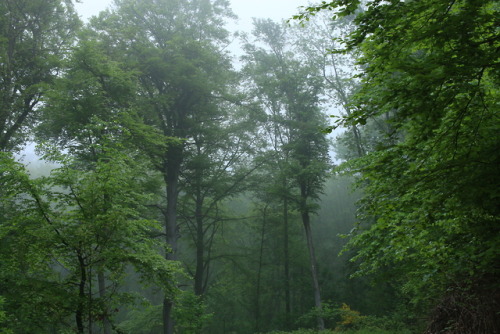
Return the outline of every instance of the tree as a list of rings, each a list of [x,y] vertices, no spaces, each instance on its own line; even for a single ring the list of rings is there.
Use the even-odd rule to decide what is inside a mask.
[[[111,134],[115,142],[127,143],[136,148],[152,154],[147,148],[151,150],[165,149],[168,138],[162,137],[161,133],[153,128],[146,126],[134,108],[137,80],[136,73],[118,60],[105,53],[105,47],[97,40],[93,38],[89,30],[83,30],[80,35],[81,39],[75,47],[64,63],[65,73],[54,81],[51,87],[46,90],[45,104],[40,110],[40,123],[36,128],[36,139],[42,143],[48,143],[68,152],[83,162],[96,162],[101,152],[99,148],[100,141]],[[118,125],[108,129],[96,126],[99,122]]]
[[[360,269],[361,273],[391,268],[400,279],[401,288],[419,305],[437,306],[429,327],[429,333],[452,327],[457,333],[498,331],[499,325],[494,315],[495,301],[490,297],[498,292],[498,266],[498,253],[493,250],[498,242],[498,167],[499,162],[497,124],[498,74],[498,41],[495,21],[498,14],[498,5],[493,1],[462,1],[374,1],[367,4],[365,11],[356,18],[357,29],[343,41],[347,49],[361,52],[358,61],[364,66],[361,89],[356,94],[353,113],[344,119],[345,124],[361,124],[378,115],[387,115],[386,122],[390,127],[389,138],[396,139],[386,141],[366,157],[349,164],[348,168],[360,173],[366,194],[362,203],[365,216],[374,218],[376,223],[358,233],[351,241],[351,245],[360,248],[355,258],[363,261]],[[351,14],[359,7],[360,1],[333,1],[309,10],[332,9],[338,17]]]
[[[181,191],[179,212],[180,220],[193,241],[195,250],[194,291],[197,296],[203,296],[207,290],[212,259],[214,255],[212,247],[217,233],[224,221],[229,219],[224,213],[225,203],[250,187],[249,177],[260,164],[251,161],[251,155],[255,148],[256,121],[248,110],[228,102],[220,105],[219,117],[225,121],[208,121],[203,117],[197,120],[198,126],[197,132],[186,146],[185,151],[185,164],[181,173],[180,186]],[[200,116],[194,115],[195,120]]]
[[[0,5],[0,107],[0,151],[8,151],[15,150],[25,143],[29,134],[29,130],[36,122],[42,98],[46,90],[58,73],[61,67],[61,61],[65,56],[73,41],[75,33],[79,28],[80,22],[73,8],[71,1],[53,0],[4,0]]]
[[[95,172],[96,165],[109,163],[110,168],[117,167],[115,159],[119,161],[122,157],[110,155],[110,151],[119,149],[132,155],[139,160],[150,161],[146,153],[164,148],[168,140],[153,128],[146,126],[133,110],[134,95],[137,82],[133,72],[125,68],[124,64],[113,60],[104,54],[102,44],[91,38],[82,39],[65,62],[66,70],[63,76],[55,80],[53,87],[46,94],[45,105],[42,110],[42,122],[37,128],[37,137],[44,142],[51,142],[54,146],[48,151],[61,150],[68,152],[75,160],[75,164],[81,172]],[[113,282],[113,274],[104,266],[94,268],[90,266],[90,270],[97,270],[97,282],[100,298],[106,298],[109,294],[109,281]],[[112,333],[109,309],[103,309],[101,319],[104,324],[104,333]],[[113,193],[103,193],[103,202],[112,202]],[[148,179],[154,179],[154,175],[147,170],[146,165],[142,169]],[[105,215],[111,207],[102,204],[100,214]],[[139,153],[142,147],[148,147],[147,152]],[[80,34],[89,36],[90,31],[85,30]],[[103,228],[101,232],[107,235],[111,232]],[[158,188],[151,188],[146,191],[157,192]],[[89,274],[89,279],[91,283],[93,277]],[[110,307],[107,303],[101,307]]]
[[[231,65],[220,46],[226,42],[227,32],[223,27],[223,19],[231,15],[226,1],[187,1],[173,0],[151,1],[121,0],[116,2],[116,9],[112,12],[103,13],[93,23],[95,33],[101,41],[108,46],[108,52],[121,59],[131,68],[137,71],[139,81],[137,107],[146,123],[161,131],[164,136],[180,139],[176,142],[171,142],[166,150],[157,153],[154,160],[156,168],[164,177],[166,202],[160,209],[164,216],[166,242],[173,251],[167,254],[168,260],[176,260],[178,236],[177,209],[180,176],[185,157],[185,145],[197,134],[197,120],[215,121],[219,114],[219,100],[224,95],[226,74]],[[164,298],[164,333],[173,333],[174,325],[171,314],[174,303],[170,298]]]
[[[66,295],[59,292],[57,288],[46,283],[46,278],[51,277],[52,272],[46,262],[48,250],[46,246],[46,233],[41,233],[39,225],[39,216],[36,207],[31,199],[26,193],[36,185],[30,181],[22,165],[16,162],[11,154],[4,152],[0,152],[0,182],[2,189],[0,196],[0,256],[2,260],[2,266],[0,286],[0,293],[4,301],[3,308],[5,320],[1,327],[14,333],[19,333],[25,331],[33,331],[48,332],[50,323],[56,323],[67,315],[63,306]]]
[[[43,212],[45,219],[56,230],[62,244],[61,254],[55,253],[57,263],[70,273],[68,280],[78,287],[78,294],[75,315],[78,332],[83,333],[85,327],[91,329],[93,320],[102,322],[104,328],[112,326],[112,307],[122,298],[121,305],[124,300],[118,289],[128,264],[134,265],[145,281],[150,281],[160,288],[168,295],[173,294],[176,288],[172,283],[174,273],[178,270],[172,262],[166,260],[156,249],[160,246],[159,241],[151,238],[151,234],[161,227],[157,221],[143,218],[147,210],[146,206],[150,200],[144,186],[148,182],[145,171],[133,162],[142,160],[134,156],[128,156],[115,150],[125,151],[118,148],[108,148],[88,172],[82,171],[70,163],[54,171],[52,185],[65,187],[68,191],[59,192],[55,191],[49,195],[53,198],[54,212]],[[97,275],[99,297],[95,300],[92,284],[93,275]],[[86,318],[88,326],[83,325]],[[63,280],[62,284],[69,284]]]
[[[287,33],[282,26],[271,21],[255,21],[254,35],[267,49],[247,44],[247,70],[255,88],[255,95],[269,114],[268,135],[270,139],[270,147],[275,150],[275,156],[278,161],[279,171],[284,193],[282,193],[285,211],[285,235],[287,229],[286,208],[289,201],[295,205],[300,213],[305,233],[310,260],[315,306],[321,310],[321,299],[314,248],[311,229],[310,216],[315,210],[314,202],[321,192],[328,168],[328,144],[324,134],[317,129],[327,125],[319,107],[319,95],[323,86],[316,67],[302,59],[297,59],[293,52],[286,49]],[[324,326],[322,318],[318,316],[318,327],[323,330]],[[287,244],[285,240],[285,254]]]
[[[333,20],[328,12],[321,12],[310,18],[307,24],[300,25],[294,29],[296,33],[296,43],[306,58],[315,64],[321,73],[325,84],[324,94],[336,113],[349,117],[352,112],[352,96],[358,88],[360,83],[356,76],[360,72],[355,63],[355,52],[340,53],[330,51],[338,49],[341,45],[339,41],[346,37],[355,27],[353,23],[356,13]],[[355,157],[361,157],[366,153],[365,142],[358,125],[350,123],[347,135],[353,137],[349,142],[354,148]],[[338,127],[342,119],[336,115],[330,115],[336,120],[332,126],[328,126],[325,130],[330,133]]]
[[[8,303],[8,314],[12,320],[10,326],[17,334],[31,329],[36,332],[47,333],[58,329],[73,328],[79,333],[92,332],[93,324],[101,323],[104,328],[113,326],[113,310],[134,300],[118,290],[128,265],[133,265],[144,281],[155,284],[168,294],[173,294],[177,288],[169,283],[178,269],[175,264],[166,260],[157,250],[160,244],[149,236],[160,227],[157,221],[144,218],[147,203],[151,200],[144,186],[145,178],[144,168],[135,162],[137,157],[127,155],[123,147],[110,147],[91,168],[62,155],[55,153],[51,158],[62,166],[54,170],[50,177],[31,181],[23,168],[6,156],[2,156],[2,179],[9,188],[2,204],[14,207],[22,203],[24,208],[13,211],[2,225],[2,260],[10,270],[2,274],[1,290]],[[100,273],[107,273],[105,292],[101,286],[93,287]],[[18,225],[20,221],[25,225],[21,230]],[[26,248],[18,247],[19,243]]]

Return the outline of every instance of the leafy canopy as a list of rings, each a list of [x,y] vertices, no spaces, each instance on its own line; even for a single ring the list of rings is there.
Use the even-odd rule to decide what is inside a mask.
[[[368,156],[348,162],[343,168],[359,173],[366,194],[362,202],[363,219],[374,223],[360,229],[349,244],[358,250],[355,259],[361,261],[360,273],[384,270],[395,272],[409,294],[415,298],[429,299],[457,281],[465,281],[498,275],[498,222],[499,176],[498,97],[499,71],[498,54],[499,46],[497,22],[499,6],[496,1],[461,0],[457,1],[374,1],[366,2],[355,21],[356,29],[342,41],[345,47],[335,52],[359,51],[360,55],[357,60],[363,71],[360,75],[361,86],[352,100],[353,112],[342,120],[344,125],[365,125],[368,119],[383,121],[388,129],[386,137],[378,142]],[[305,20],[319,10],[328,9],[336,16],[351,15],[361,5],[361,1],[338,0],[313,7],[295,18]]]

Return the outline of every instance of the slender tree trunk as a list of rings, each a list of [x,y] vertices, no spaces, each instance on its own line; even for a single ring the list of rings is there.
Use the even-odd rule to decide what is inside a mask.
[[[257,276],[256,286],[255,307],[255,332],[260,332],[260,298],[261,278],[263,258],[264,246],[265,234],[266,222],[267,218],[266,213],[267,215],[267,205],[263,212],[263,219],[261,231],[261,241],[260,245],[259,258]]]
[[[97,274],[98,278],[98,283],[99,297],[104,301],[106,294],[106,281],[104,272],[104,268],[99,269]],[[111,324],[108,312],[109,310],[107,306],[102,317],[103,326],[104,334],[111,334]],[[110,208],[111,196],[106,192],[103,196],[103,201],[104,205],[102,213],[104,216]],[[107,237],[110,234],[114,232],[108,228],[104,228],[101,232],[103,236]],[[99,160],[97,154],[93,150],[93,160],[96,164]],[[105,158],[102,162],[109,163],[109,159]]]
[[[165,225],[166,243],[172,250],[166,254],[166,260],[177,261],[177,219],[178,180],[182,158],[182,145],[171,147],[168,149],[165,170],[165,174],[167,205],[165,219]],[[165,296],[163,304],[163,330],[164,334],[174,334],[174,322],[172,314],[174,303],[172,299],[168,296]]]
[[[283,202],[283,211],[284,233],[284,245],[283,243],[284,250],[284,254],[285,288],[285,327],[288,331],[290,328],[290,317],[291,313],[290,292],[290,273],[289,269],[290,265],[289,260],[289,232],[288,209],[288,200],[286,197]]]
[[[309,251],[311,271],[313,283],[314,294],[315,306],[320,313],[322,311],[322,307],[320,289],[317,272],[317,267],[314,248],[312,237],[309,214],[308,212],[302,213],[302,218],[306,236],[308,251]],[[325,330],[323,317],[318,316],[317,321],[319,331],[320,330]]]
[[[204,259],[205,245],[203,226],[202,208],[203,202],[201,196],[199,188],[197,191],[195,207],[196,233],[196,269],[194,277],[195,282],[194,291],[196,296],[202,296],[204,292],[204,283],[203,285],[205,263]]]
[[[350,107],[350,102],[348,97],[348,93],[345,91],[345,87],[338,73],[337,66],[335,62],[336,61],[332,61],[335,77],[335,83],[328,78],[325,73],[325,69],[323,69],[324,77],[332,86],[337,93],[341,100],[343,107],[349,117],[352,113]],[[361,142],[361,133],[356,125],[352,125],[351,130],[353,134],[356,146],[358,157],[362,157],[365,154],[363,146]]]
[[[75,318],[77,326],[77,332],[80,334],[84,334],[84,323],[83,319],[84,309],[85,287],[87,279],[86,274],[86,268],[84,258],[79,252],[77,255],[80,271],[79,294],[77,309],[75,314]]]
[[[99,297],[104,300],[106,293],[106,285],[104,272],[105,271],[101,270],[98,273],[98,279]],[[105,313],[102,320],[103,324],[104,334],[111,334],[111,324],[109,318],[108,310],[106,307]]]

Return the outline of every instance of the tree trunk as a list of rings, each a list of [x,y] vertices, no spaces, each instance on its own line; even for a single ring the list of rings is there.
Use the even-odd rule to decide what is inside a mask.
[[[340,98],[343,107],[346,112],[347,116],[351,116],[352,114],[350,106],[350,101],[348,97],[348,93],[345,91],[345,87],[338,73],[337,67],[335,61],[332,61],[335,76],[335,83],[332,82],[326,75],[324,71],[323,71],[325,79],[327,80],[337,93]],[[365,151],[361,142],[361,133],[356,125],[352,125],[351,130],[353,134],[356,146],[358,157],[364,157]]]
[[[173,302],[167,298],[164,298],[163,305],[163,330],[164,334],[173,334],[174,332],[174,325],[172,317]]]
[[[288,200],[289,199],[285,198],[283,204],[283,211],[284,233],[284,245],[283,243],[284,250],[284,254],[285,288],[285,329],[290,330],[290,317],[291,313],[290,292],[290,278],[289,265],[290,267],[289,258],[289,233],[288,210]]]
[[[267,205],[263,212],[263,219],[261,233],[261,241],[260,245],[259,258],[257,276],[256,285],[255,308],[255,332],[260,332],[260,298],[261,282],[261,278],[263,258],[264,246],[265,236],[265,232],[267,216],[266,217],[267,211]]]
[[[196,269],[194,277],[195,282],[194,291],[196,296],[202,296],[204,292],[204,283],[203,285],[205,263],[204,259],[205,245],[203,226],[202,208],[203,202],[201,197],[200,190],[198,187],[197,192],[195,207],[196,235]]]
[[[99,293],[99,297],[104,300],[106,292],[105,280],[105,276],[103,270],[98,271],[98,281]],[[111,324],[109,318],[108,309],[106,308],[102,317],[103,324],[104,334],[111,334]]]
[[[165,173],[164,177],[166,184],[166,191],[167,205],[165,219],[165,225],[166,243],[172,250],[166,254],[166,260],[177,261],[177,206],[178,193],[177,189],[178,185],[178,180],[182,159],[182,145],[174,146],[168,148],[165,164]],[[170,296],[165,296],[163,304],[163,328],[164,334],[174,334],[174,322],[172,314],[174,303]]]
[[[313,284],[314,296],[315,306],[317,311],[321,313],[322,309],[320,289],[317,272],[317,267],[314,248],[311,229],[310,222],[309,212],[306,210],[301,210],[303,211],[301,214],[306,236],[308,251],[309,251],[311,271]],[[323,317],[319,315],[317,319],[318,330],[323,330],[325,329]]]
[[[77,330],[78,334],[84,334],[84,326],[83,319],[84,309],[85,287],[87,279],[86,274],[86,267],[84,259],[82,255],[78,252],[77,256],[79,264],[80,273],[79,292],[79,296],[77,308],[75,315],[75,318],[77,326]]]

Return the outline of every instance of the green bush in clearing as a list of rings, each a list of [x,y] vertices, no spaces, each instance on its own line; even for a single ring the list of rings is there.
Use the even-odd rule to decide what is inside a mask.
[[[275,331],[264,333],[267,334],[316,334],[320,333],[316,330],[312,329],[299,329],[291,332],[279,331]],[[330,334],[335,333],[329,330],[324,330],[326,331],[321,331],[322,334]]]
[[[375,334],[395,333],[400,334],[410,334],[411,332],[404,323],[396,319],[388,317],[363,316],[355,325],[353,333],[360,334],[366,334],[370,333]]]
[[[397,331],[388,330],[373,328],[364,328],[366,329],[348,330],[329,330],[319,331],[312,329],[301,329],[290,332],[279,331],[275,331],[266,333],[267,334],[410,334],[411,332],[407,330],[401,330],[403,331],[395,330]]]
[[[340,332],[336,332],[334,333],[351,334],[405,334],[409,333],[408,334],[411,332],[402,331],[404,332],[396,331],[391,331],[379,329],[360,329],[358,330],[351,330]]]
[[[279,331],[275,331],[266,333],[267,334],[410,334],[410,332],[406,330],[400,331],[394,331],[372,328],[364,328],[366,329],[348,330],[344,331],[342,330],[338,331],[334,330],[329,330],[319,331],[312,329],[301,329],[290,332]]]

